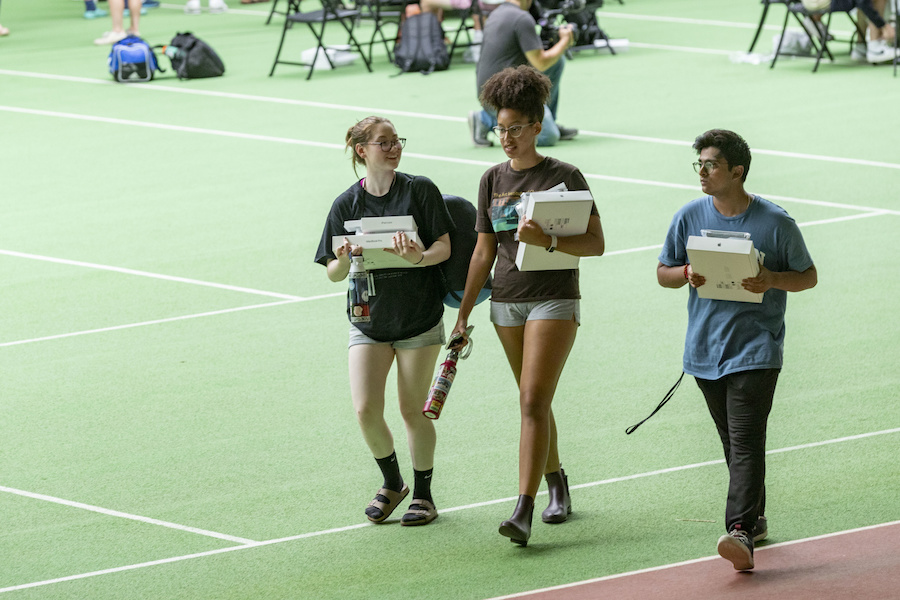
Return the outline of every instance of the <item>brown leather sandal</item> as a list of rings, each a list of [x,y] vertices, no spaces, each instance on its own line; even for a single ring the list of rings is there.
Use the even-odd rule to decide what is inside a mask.
[[[399,504],[409,493],[409,487],[404,484],[402,490],[398,492],[385,488],[381,488],[376,494],[375,498],[369,503],[368,507],[374,507],[380,514],[380,516],[371,516],[367,508],[366,515],[369,520],[376,523],[380,523],[389,517]]]
[[[414,498],[407,511],[401,519],[401,525],[406,526],[414,526],[425,525],[433,521],[438,517],[438,513],[433,503],[427,500]]]

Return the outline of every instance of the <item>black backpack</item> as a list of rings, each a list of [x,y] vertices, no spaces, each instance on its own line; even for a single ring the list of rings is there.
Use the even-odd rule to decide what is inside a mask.
[[[478,235],[475,228],[477,210],[469,201],[457,196],[443,194],[444,202],[455,225],[455,229],[450,233],[451,255],[449,259],[439,265],[443,278],[445,296],[443,301],[445,305],[455,308],[459,307],[464,291],[469,265],[477,240]],[[492,280],[490,274],[476,301],[476,305],[491,295]]]
[[[444,41],[444,34],[440,24],[435,15],[430,13],[420,13],[406,18],[401,27],[400,41],[394,47],[394,64],[400,68],[402,72],[409,72],[418,71],[424,74],[447,69],[450,62],[449,54]]]
[[[189,32],[178,33],[168,45],[163,47],[163,51],[170,59],[172,67],[179,79],[189,79],[221,76],[225,70],[224,64],[216,52],[207,44]]]

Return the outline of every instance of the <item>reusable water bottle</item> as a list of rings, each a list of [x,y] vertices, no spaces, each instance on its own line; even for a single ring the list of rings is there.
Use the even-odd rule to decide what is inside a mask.
[[[363,265],[363,256],[351,256],[351,264],[349,274],[349,294],[350,322],[355,323],[370,322],[368,274]]]
[[[468,357],[472,348],[472,343],[470,339],[465,353],[461,356],[457,349],[463,336],[452,337],[448,345],[450,351],[441,365],[432,385],[422,412],[428,419],[438,419],[444,405],[451,386],[457,372],[457,361]],[[474,326],[468,326],[465,334],[467,339]]]

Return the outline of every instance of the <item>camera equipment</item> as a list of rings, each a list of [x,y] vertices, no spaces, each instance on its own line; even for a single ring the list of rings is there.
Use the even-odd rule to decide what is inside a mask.
[[[542,4],[539,0],[534,0],[529,11],[541,27],[540,36],[546,50],[558,42],[560,25],[567,23],[572,25],[574,40],[573,47],[566,53],[579,51],[589,48],[595,48],[594,41],[599,39],[609,41],[608,37],[599,26],[596,19],[595,13],[603,4],[603,0],[544,0]],[[615,53],[610,46],[611,53]]]

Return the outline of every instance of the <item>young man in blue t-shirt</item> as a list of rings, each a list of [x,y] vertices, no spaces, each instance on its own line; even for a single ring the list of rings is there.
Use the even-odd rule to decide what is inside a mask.
[[[725,130],[710,130],[698,137],[693,146],[700,158],[695,164],[705,196],[683,206],[673,218],[658,262],[657,275],[661,287],[678,288],[689,283],[688,322],[683,362],[685,374],[693,375],[705,398],[723,444],[730,480],[726,508],[726,534],[718,540],[718,552],[739,570],[753,569],[753,545],[767,536],[765,509],[765,448],[767,420],[783,358],[784,322],[787,292],[799,292],[816,286],[817,272],[796,222],[780,207],[743,189],[751,161],[749,146],[738,134]],[[686,247],[689,236],[701,236],[701,229],[748,232],[755,248],[765,255],[758,276],[742,280],[743,289],[764,295],[760,304],[700,298],[696,289],[707,283],[702,273],[694,272],[688,261]]]

